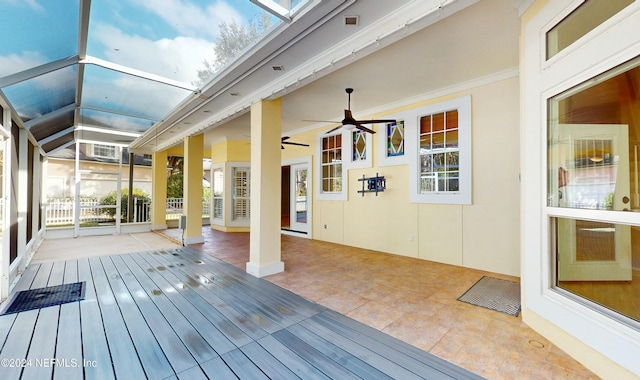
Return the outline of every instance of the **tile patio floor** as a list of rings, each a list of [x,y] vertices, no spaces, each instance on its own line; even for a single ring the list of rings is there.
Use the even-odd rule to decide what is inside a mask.
[[[557,347],[525,325],[520,316],[516,317],[460,302],[456,299],[484,275],[515,281],[520,280],[514,277],[394,255],[314,240],[282,235],[282,259],[285,264],[285,272],[266,277],[271,282],[440,357],[489,379],[597,379],[598,377]],[[224,233],[203,226],[204,243],[189,246],[243,269],[249,258],[249,233]],[[169,229],[162,233],[179,241],[181,230]]]

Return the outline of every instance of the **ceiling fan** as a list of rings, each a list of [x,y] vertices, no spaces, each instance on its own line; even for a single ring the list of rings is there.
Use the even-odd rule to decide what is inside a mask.
[[[287,140],[291,137],[287,136],[283,136],[281,139],[281,144],[293,145],[300,146],[309,147],[309,145],[308,144],[298,143],[289,141],[285,141]],[[285,149],[284,146],[285,145],[281,145],[281,149]]]
[[[308,144],[298,143],[289,141],[285,141],[291,138],[289,137],[291,136],[285,136],[281,137],[281,149],[285,149],[284,145],[282,145],[282,144],[309,147],[309,145]],[[243,136],[249,137],[251,137],[247,135],[245,135]],[[250,144],[250,142],[247,143]]]
[[[348,107],[345,111],[345,118],[341,121],[341,125],[330,130],[325,133],[329,134],[341,128],[344,128],[348,130],[357,129],[364,132],[371,133],[376,133],[375,131],[369,128],[363,126],[363,124],[387,123],[396,122],[396,120],[392,119],[384,119],[362,120],[357,120],[353,118],[352,113],[350,109],[350,101],[351,93],[353,93],[353,88],[346,88],[345,90],[348,95]],[[332,121],[307,120],[309,121],[324,122],[334,122]]]

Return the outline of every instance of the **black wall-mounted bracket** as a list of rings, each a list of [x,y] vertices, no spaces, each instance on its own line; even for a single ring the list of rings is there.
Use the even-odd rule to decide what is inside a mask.
[[[377,196],[379,192],[383,192],[386,188],[386,181],[384,176],[379,176],[377,172],[375,177],[370,177],[368,178],[363,175],[363,178],[357,180],[362,182],[362,190],[359,190],[358,193],[362,193],[363,198],[365,193],[375,192],[376,196]],[[364,187],[366,183],[366,188]]]

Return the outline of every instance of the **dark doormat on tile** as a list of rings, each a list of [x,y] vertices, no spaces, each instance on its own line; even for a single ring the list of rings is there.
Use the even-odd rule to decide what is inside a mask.
[[[29,290],[21,291],[12,299],[10,304],[5,310],[3,314],[10,314],[57,305],[78,301],[84,299],[84,286],[85,282],[79,282]]]
[[[518,317],[521,307],[520,290],[520,284],[516,282],[484,276],[478,281],[461,296],[458,299],[459,301],[501,312]]]

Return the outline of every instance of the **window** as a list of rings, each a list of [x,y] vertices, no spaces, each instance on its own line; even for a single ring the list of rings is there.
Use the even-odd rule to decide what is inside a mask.
[[[412,114],[411,118],[417,117],[412,110],[403,114],[389,116],[388,118],[397,120],[395,122],[382,124],[380,129],[380,133],[385,135],[378,137],[378,166],[408,165],[407,144],[405,140],[405,121],[408,114]]]
[[[354,130],[352,133],[352,161],[363,161],[367,159],[366,133],[359,130]]]
[[[557,332],[548,333],[560,342],[584,342],[567,344],[569,354],[577,354],[587,346],[596,351],[594,367],[609,361],[640,374],[640,362],[636,359],[640,350],[640,323],[629,316],[630,297],[615,289],[625,281],[611,281],[610,289],[604,280],[576,281],[561,276],[597,269],[598,273],[607,273],[616,266],[612,259],[614,253],[630,252],[633,277],[631,284],[637,287],[639,213],[635,212],[636,166],[635,145],[639,145],[638,128],[638,82],[637,71],[639,34],[629,32],[640,24],[640,1],[635,1],[547,62],[543,53],[547,42],[544,34],[563,16],[585,2],[550,1],[540,7],[523,28],[521,62],[527,69],[521,73],[521,203],[522,223],[521,246],[523,262],[523,296],[532,316],[532,327],[546,329],[552,324]],[[613,183],[614,177],[605,178],[604,159],[610,148],[611,165],[617,160],[615,187],[628,180],[630,194],[616,194],[615,188],[612,205],[595,206],[609,180]],[[592,201],[571,200],[567,205],[565,196],[570,187],[574,195],[589,195]],[[598,178],[595,197],[588,192],[586,178]],[[569,257],[575,257],[573,268],[557,268]],[[612,142],[591,151],[583,148],[597,146],[598,140]],[[619,137],[628,136],[628,150],[619,144]],[[631,230],[631,244],[627,245],[627,229]]]
[[[321,181],[322,187],[322,193],[342,193],[342,134],[338,134],[322,138],[322,150],[321,157],[322,177]]]
[[[250,167],[234,167],[232,170],[233,174],[232,193],[232,221],[250,221]]]
[[[404,136],[404,120],[398,120],[397,122],[387,123],[385,127],[386,139],[386,148],[385,152],[387,157],[391,157],[404,156],[405,151]]]
[[[224,219],[224,175],[222,167],[212,168],[212,209],[213,207],[212,219],[222,222]]]
[[[419,121],[420,129],[419,133],[420,145],[419,155],[420,165],[420,193],[459,192],[459,157],[458,134],[458,110],[451,110],[421,117]]]
[[[468,96],[428,106],[409,112],[404,119],[406,123],[406,132],[416,137],[407,141],[407,148],[411,155],[409,163],[411,172],[410,183],[411,191],[410,196],[411,202],[453,204],[471,204],[471,98]]]
[[[110,158],[115,159],[116,157],[116,146],[97,144],[93,144],[92,147],[92,156],[97,157],[106,158]]]
[[[636,0],[590,0],[584,2],[581,6],[576,9],[548,32],[546,36],[547,59],[552,57],[610,18]]]
[[[634,320],[640,323],[640,309],[631,306],[637,299],[638,279],[632,271],[640,269],[640,242],[633,237],[640,235],[640,223],[636,220],[630,223],[625,211],[640,210],[640,188],[638,152],[640,144],[640,111],[637,106],[640,96],[636,90],[640,84],[640,56],[630,61],[584,82],[549,99],[548,142],[547,199],[553,232],[551,245],[556,269],[555,286]]]

